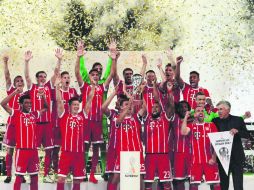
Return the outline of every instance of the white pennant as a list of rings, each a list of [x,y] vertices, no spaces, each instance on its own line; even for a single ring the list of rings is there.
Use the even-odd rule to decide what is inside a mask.
[[[226,132],[222,132],[208,133],[209,138],[212,145],[221,163],[226,174],[228,175],[229,169],[230,160],[232,147],[233,139],[234,136],[228,131],[224,131]]]

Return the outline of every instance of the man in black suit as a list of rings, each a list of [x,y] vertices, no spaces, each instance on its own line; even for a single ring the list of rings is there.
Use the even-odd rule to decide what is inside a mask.
[[[219,117],[219,118],[212,119],[218,129],[218,131],[230,131],[233,136],[234,134],[234,136],[231,155],[230,161],[229,172],[228,177],[226,174],[220,162],[218,160],[219,166],[219,170],[221,182],[221,190],[228,190],[229,188],[229,181],[230,173],[232,172],[234,190],[243,190],[243,164],[245,160],[244,150],[242,145],[241,138],[249,138],[249,134],[247,130],[246,126],[243,120],[243,118],[235,116],[230,115],[230,111],[231,107],[230,103],[227,101],[220,101],[217,105]]]

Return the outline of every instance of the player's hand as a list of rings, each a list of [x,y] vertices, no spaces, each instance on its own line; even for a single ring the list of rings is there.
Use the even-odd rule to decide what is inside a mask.
[[[142,54],[142,61],[144,65],[147,65],[147,56],[144,54]]]
[[[176,59],[176,63],[179,64],[181,64],[183,60],[183,57],[182,56],[178,56]]]
[[[212,165],[216,164],[216,158],[212,158],[207,162],[211,165]]]
[[[160,57],[157,61],[157,67],[160,69],[162,66],[162,59]]]
[[[55,56],[56,56],[58,60],[62,60],[63,56],[63,50],[62,50],[59,48],[58,47],[55,51]]]
[[[38,91],[38,93],[40,97],[44,97],[45,95],[45,93],[44,88],[39,88]]]
[[[234,128],[233,127],[230,131],[231,134],[234,135],[239,132],[238,131],[238,130]]]
[[[81,40],[79,40],[76,45],[77,49],[77,56],[80,57],[86,54],[86,52],[84,48],[84,42]]]
[[[23,92],[23,88],[21,87],[17,87],[15,91],[15,94],[19,94]]]
[[[32,55],[32,51],[28,50],[29,51],[26,51],[24,56],[25,62],[29,62],[33,57]]]
[[[116,59],[117,57],[117,44],[115,39],[110,39],[110,43],[108,45],[109,51],[109,55],[112,59]]]
[[[4,55],[3,58],[3,62],[7,64],[9,60],[9,56],[8,55]]]
[[[250,111],[246,111],[244,115],[244,119],[247,119],[251,117],[251,112]]]
[[[166,52],[168,58],[170,61],[173,57],[173,50],[170,48],[168,48]]]

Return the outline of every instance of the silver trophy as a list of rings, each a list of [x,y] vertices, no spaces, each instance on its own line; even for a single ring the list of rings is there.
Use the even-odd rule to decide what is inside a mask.
[[[132,79],[133,90],[132,94],[134,95],[137,94],[138,88],[141,84],[143,79],[142,75],[138,74],[133,74],[135,75],[132,75],[131,81]]]

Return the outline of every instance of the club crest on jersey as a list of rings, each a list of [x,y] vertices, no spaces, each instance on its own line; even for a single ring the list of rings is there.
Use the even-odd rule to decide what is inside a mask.
[[[195,136],[196,140],[199,140],[200,136],[201,136],[200,133],[201,132],[194,132],[194,138]]]
[[[132,126],[128,124],[123,124],[123,128],[125,131],[129,130]]]

